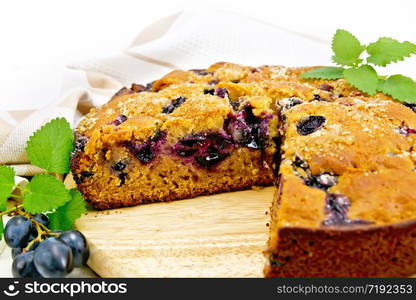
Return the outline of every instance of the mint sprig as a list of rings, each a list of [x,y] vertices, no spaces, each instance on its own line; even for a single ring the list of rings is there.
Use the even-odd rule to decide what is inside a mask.
[[[361,45],[358,39],[354,35],[349,32],[345,30],[337,30],[333,38],[332,43],[332,49],[334,53],[332,57],[333,62],[339,65],[354,66],[362,62],[360,58],[361,53],[365,50],[365,46]],[[345,47],[346,44],[349,47]]]
[[[7,166],[0,166],[0,240],[3,238],[4,228],[2,221],[3,216],[10,213],[20,214],[30,218],[30,214],[43,213],[49,215],[53,230],[67,230],[73,228],[75,222],[86,210],[86,203],[81,193],[76,189],[68,190],[60,180],[50,174],[41,174],[34,176],[28,184],[24,187],[15,186],[15,173],[13,169]],[[65,174],[69,172],[69,167],[70,155],[73,150],[73,134],[69,123],[64,118],[56,118],[47,123],[34,133],[28,140],[26,149],[27,155],[31,163],[54,175],[59,174]],[[7,210],[6,206],[8,198],[13,198],[18,199],[21,203]],[[14,194],[13,191],[16,187],[20,190],[20,194]],[[46,227],[41,230],[47,230]],[[33,219],[32,222],[37,223]]]
[[[323,68],[319,68],[313,69],[307,72],[303,73],[303,78],[312,79],[324,79],[331,80],[343,78],[343,74],[344,68],[338,67],[321,67]]]
[[[408,41],[400,42],[394,39],[386,37],[381,37],[375,42],[368,45],[362,45],[358,39],[348,31],[339,29],[335,34],[332,41],[332,49],[334,54],[331,59],[339,67],[329,67],[317,68],[303,73],[301,77],[307,79],[318,79],[333,80],[342,78],[361,91],[369,95],[374,95],[378,92],[382,92],[392,97],[397,100],[408,103],[416,103],[416,82],[412,79],[402,75],[380,76],[374,68],[374,66],[383,66],[400,61],[416,53],[416,45]],[[363,57],[365,52],[367,57]]]
[[[54,173],[64,174],[69,172],[69,166],[70,154],[73,149],[73,135],[69,123],[63,118],[56,118],[43,126],[30,137],[27,143],[26,151],[29,159],[32,164],[44,169],[49,172]]]
[[[6,208],[7,200],[10,196],[13,190],[14,185],[15,183],[14,178],[15,174],[14,169],[11,168],[6,166],[0,166],[0,211],[4,211]]]
[[[407,99],[416,99],[416,82],[410,78],[402,75],[392,75],[387,80],[381,79],[379,80],[378,90],[388,95],[394,96],[396,99],[404,102],[408,102]]]
[[[62,182],[50,175],[46,174],[41,174],[33,177],[33,179],[27,185],[24,194],[24,199],[23,206],[26,212],[33,214],[51,211],[58,208],[63,205],[71,199],[68,191]]]
[[[373,67],[369,65],[361,65],[360,67],[354,68],[345,69],[343,72],[344,78],[352,85],[358,89],[370,95],[374,95],[377,89],[379,80],[377,73]]]
[[[385,37],[381,37],[376,42],[372,43],[367,46],[367,52],[369,55],[367,61],[372,64],[385,67],[386,65],[400,61],[403,61],[405,57],[410,57],[411,55],[416,53],[416,45],[406,41],[401,43],[394,39]]]
[[[76,219],[78,219],[82,214],[86,212],[86,207],[85,202],[80,192],[76,189],[71,189],[69,192],[71,199],[64,205],[60,207],[54,212],[48,215],[50,222],[50,228],[53,230],[68,230],[73,228]]]
[[[2,240],[4,231],[4,227],[2,217],[0,214],[0,241]]]

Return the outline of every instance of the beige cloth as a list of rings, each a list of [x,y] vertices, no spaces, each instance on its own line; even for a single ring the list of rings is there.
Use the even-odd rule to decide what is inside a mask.
[[[143,30],[126,50],[118,55],[69,65],[64,77],[61,96],[51,100],[50,104],[40,110],[30,111],[0,111],[0,164],[12,165],[19,176],[30,176],[43,171],[30,164],[24,151],[26,142],[30,135],[44,123],[56,117],[64,117],[74,125],[90,108],[104,103],[120,88],[125,85],[129,86],[133,82],[146,83],[158,78],[175,68],[189,69],[194,68],[202,68],[218,61],[228,61],[250,65],[273,64],[296,65],[328,64],[330,56],[328,43],[266,24],[261,21],[226,12],[212,12],[187,11],[161,19]]]

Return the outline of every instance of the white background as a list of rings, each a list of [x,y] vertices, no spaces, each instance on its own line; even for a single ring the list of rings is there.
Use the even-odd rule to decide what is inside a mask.
[[[293,31],[316,37],[327,42],[329,48],[331,36],[337,28],[347,29],[354,33],[365,43],[371,42],[381,36],[388,36],[403,40],[416,41],[415,1],[410,0],[370,1],[361,0],[327,1],[319,0],[307,1],[293,0],[289,1],[271,0],[205,0],[129,0],[107,1],[103,0],[41,1],[1,1],[0,8],[0,87],[0,110],[13,109],[24,109],[43,106],[59,95],[62,71],[67,63],[115,54],[126,48],[136,35],[147,25],[162,17],[190,8],[208,10],[220,9],[238,12]],[[400,63],[391,70],[415,76],[416,59],[412,59],[410,63]],[[206,19],[207,25],[216,18],[213,10],[212,19]],[[238,24],[229,24],[235,26],[238,31]]]

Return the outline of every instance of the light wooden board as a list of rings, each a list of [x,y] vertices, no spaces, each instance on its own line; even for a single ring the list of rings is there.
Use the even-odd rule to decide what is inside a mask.
[[[90,243],[91,251],[89,266],[102,277],[261,277],[265,259],[262,252],[265,248],[268,236],[268,229],[266,225],[269,221],[268,211],[273,195],[273,187],[261,189],[226,193],[167,203],[150,204],[101,212],[91,211],[77,221],[77,228],[84,233]]]

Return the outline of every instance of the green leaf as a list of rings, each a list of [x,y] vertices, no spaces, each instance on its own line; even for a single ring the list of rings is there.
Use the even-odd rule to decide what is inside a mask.
[[[27,143],[26,152],[31,163],[52,173],[64,174],[69,172],[69,166],[70,154],[73,149],[73,134],[69,123],[63,118],[56,118],[43,126],[30,137]]]
[[[0,211],[4,211],[6,209],[7,201],[13,191],[13,188],[15,184],[15,180],[14,179],[15,173],[13,168],[6,166],[0,166]]]
[[[412,79],[408,77],[401,75],[392,75],[386,80],[380,80],[378,88],[379,91],[391,96],[396,99],[408,103],[416,103],[416,82]]]
[[[361,91],[366,93],[370,95],[374,95],[378,86],[379,82],[379,78],[374,68],[368,65],[364,65],[358,68],[352,68],[344,70],[344,78],[352,85],[357,88]]]
[[[335,63],[341,65],[353,66],[363,61],[359,57],[364,50],[366,46],[361,45],[358,39],[354,35],[349,32],[345,30],[338,29],[335,34],[332,41],[332,49],[334,53],[332,58]]]
[[[54,177],[50,175],[45,174],[41,174],[33,177],[33,179],[27,184],[26,189],[24,195],[25,201],[24,199],[23,205],[26,211],[33,214],[51,211],[63,205],[72,198],[69,193],[69,191],[65,188],[64,184]]]
[[[75,220],[79,218],[82,214],[86,212],[86,203],[83,197],[79,191],[75,189],[71,189],[69,192],[71,196],[71,200],[64,205],[60,207],[54,212],[48,215],[50,222],[50,228],[53,230],[69,230],[73,228],[75,223]]]
[[[318,68],[305,72],[301,75],[302,78],[311,79],[326,79],[331,80],[336,79],[343,78],[343,74],[344,68],[338,67],[321,67],[323,68]]]
[[[368,45],[367,52],[371,55],[367,58],[367,62],[372,63],[379,66],[385,66],[393,62],[402,61],[406,57],[410,57],[410,55],[416,53],[416,45],[406,41],[402,43],[392,38],[382,37],[375,42]]]
[[[4,232],[4,227],[2,218],[4,217],[2,216],[0,216],[0,241],[2,240]]]

